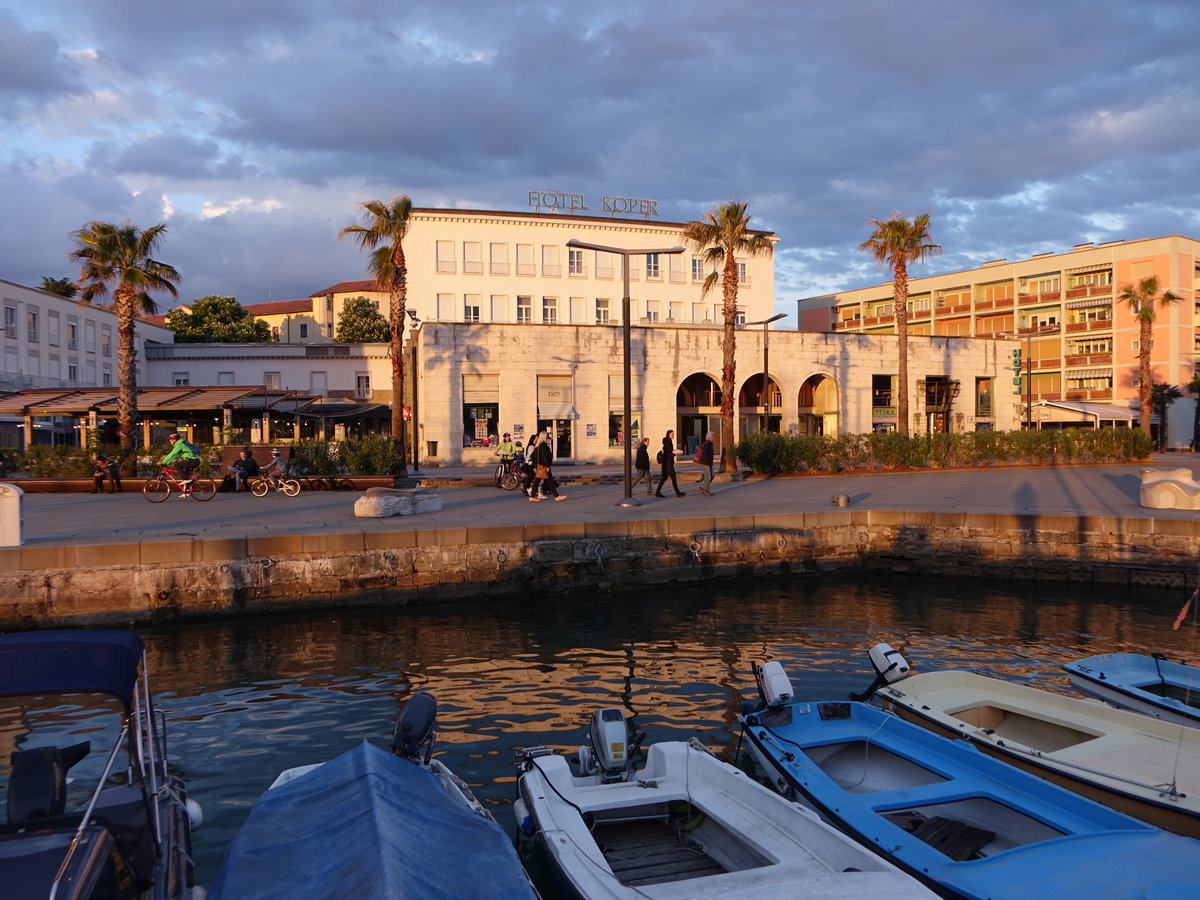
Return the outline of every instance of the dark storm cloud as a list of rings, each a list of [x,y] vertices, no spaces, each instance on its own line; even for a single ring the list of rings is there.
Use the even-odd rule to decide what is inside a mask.
[[[0,104],[45,116],[2,144],[7,180],[38,223],[144,216],[146,225],[169,217],[172,260],[185,274],[184,294],[228,293],[252,299],[298,297],[328,282],[361,276],[362,260],[333,238],[363,198],[409,192],[418,204],[519,208],[530,187],[657,197],[665,219],[686,220],[733,196],[750,202],[755,224],[779,233],[779,299],[883,280],[885,274],[855,250],[873,217],[931,211],[937,241],[947,249],[926,271],[949,271],[992,259],[1067,248],[1076,242],[1197,232],[1200,105],[1194,96],[1200,60],[1193,48],[1200,8],[1183,0],[1015,2],[857,0],[853,3],[629,2],[444,2],[440,4],[221,0],[198,5],[50,0],[36,13],[0,13]],[[15,255],[19,269],[0,275],[20,281],[47,265]]]

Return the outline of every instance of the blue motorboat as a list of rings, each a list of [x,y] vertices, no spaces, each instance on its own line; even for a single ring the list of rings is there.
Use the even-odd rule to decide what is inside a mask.
[[[1104,701],[1116,707],[1131,710],[1174,723],[1200,727],[1200,668],[1167,659],[1161,654],[1112,653],[1092,656],[1063,665],[1071,682],[1081,693]]]
[[[1048,900],[1200,896],[1200,842],[1168,833],[1105,807],[981,753],[966,742],[948,740],[863,702],[794,702],[790,683],[778,662],[756,670],[764,703],[742,717],[744,736],[759,766],[776,790],[815,809],[821,816],[947,896],[975,900]]]
[[[112,898],[183,900],[192,893],[191,826],[199,820],[199,807],[187,798],[184,783],[169,767],[165,726],[152,703],[144,644],[133,632],[104,630],[58,630],[0,635],[0,698],[20,698],[19,726],[5,784],[6,818],[0,829],[0,893],[7,897]],[[92,738],[65,747],[55,710],[67,702],[89,713],[88,730]],[[111,719],[113,738],[102,754],[91,751]]]
[[[494,900],[536,900],[537,896],[518,859],[512,840],[462,781],[432,755],[436,701],[426,692],[412,695],[397,723],[391,753],[364,741],[331,761],[284,771],[258,801],[227,850],[209,900],[332,898],[343,900],[445,900],[471,898]]]

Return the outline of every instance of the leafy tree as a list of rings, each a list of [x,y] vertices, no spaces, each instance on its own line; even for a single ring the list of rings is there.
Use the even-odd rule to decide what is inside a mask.
[[[859,245],[859,251],[870,253],[877,262],[888,267],[893,273],[893,307],[898,341],[897,428],[902,435],[909,435],[908,326],[907,308],[908,286],[908,266],[941,253],[942,247],[931,242],[929,230],[931,216],[927,213],[910,220],[895,211],[887,221],[870,219],[869,223],[876,229],[871,237]]]
[[[157,308],[148,292],[165,291],[173,297],[179,296],[175,286],[181,277],[176,269],[151,257],[165,233],[167,227],[163,222],[141,231],[129,221],[121,225],[93,221],[72,234],[78,244],[69,256],[81,264],[82,299],[86,304],[113,293],[113,309],[117,317],[118,345],[117,373],[118,385],[118,436],[121,450],[126,453],[134,448],[134,428],[137,421],[135,351],[135,318],[138,313],[153,314]]]
[[[1151,432],[1151,398],[1152,384],[1151,367],[1152,331],[1156,315],[1156,302],[1161,307],[1176,301],[1180,298],[1170,291],[1164,291],[1160,294],[1157,276],[1150,276],[1140,280],[1137,284],[1126,284],[1118,295],[1118,299],[1128,305],[1131,312],[1139,321],[1139,368],[1140,428],[1148,437]]]
[[[1154,411],[1159,417],[1160,425],[1158,442],[1157,446],[1160,451],[1165,450],[1167,442],[1168,407],[1183,396],[1179,388],[1173,385],[1154,383],[1151,390],[1151,404]]]
[[[1194,406],[1193,429],[1193,435],[1191,445],[1192,451],[1200,450],[1200,375],[1195,375],[1187,384],[1185,387],[1196,399]]]
[[[367,269],[374,278],[377,289],[389,293],[389,351],[392,361],[391,437],[397,444],[398,458],[397,475],[406,479],[404,422],[401,415],[404,402],[404,355],[402,351],[402,339],[406,310],[407,288],[407,269],[403,246],[411,222],[412,202],[406,194],[398,194],[387,203],[374,199],[360,203],[360,214],[366,224],[347,226],[340,231],[338,237],[351,237],[360,249],[371,250]]]
[[[731,200],[704,214],[704,220],[692,221],[685,226],[684,237],[714,267],[702,285],[702,296],[706,296],[718,282],[722,285],[724,329],[722,339],[722,382],[721,425],[725,452],[723,472],[736,471],[733,404],[736,389],[735,366],[737,303],[739,272],[736,261],[737,256],[770,256],[773,252],[773,244],[766,234],[749,230],[748,204]]]
[[[78,287],[70,279],[65,277],[56,279],[48,276],[44,276],[41,281],[41,290],[53,294],[65,297],[69,299],[74,297],[78,291]]]
[[[355,343],[388,342],[391,334],[389,323],[370,300],[364,296],[358,296],[345,302],[337,321],[336,342]]]
[[[176,343],[254,343],[273,342],[274,338],[270,326],[264,321],[257,318],[238,303],[234,297],[209,295],[195,300],[190,307],[180,306],[170,311],[165,318],[165,326],[173,331]]]

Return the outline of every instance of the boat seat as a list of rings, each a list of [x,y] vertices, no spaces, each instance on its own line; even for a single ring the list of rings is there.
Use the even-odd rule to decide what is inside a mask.
[[[10,824],[24,823],[36,819],[62,815],[65,809],[67,790],[66,774],[69,768],[84,758],[90,750],[90,741],[85,742],[61,749],[52,746],[26,749],[12,754],[12,765],[7,798],[7,819]]]
[[[954,861],[966,861],[974,858],[979,851],[996,837],[994,833],[946,817],[934,816],[923,822],[910,833]]]

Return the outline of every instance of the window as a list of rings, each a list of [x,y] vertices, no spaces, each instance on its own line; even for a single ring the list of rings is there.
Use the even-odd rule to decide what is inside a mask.
[[[455,259],[455,242],[439,240],[436,243],[436,272],[446,274],[454,274],[457,270]]]
[[[525,244],[518,244],[516,247],[516,274],[520,276],[530,276],[536,274],[535,271],[533,251],[534,251],[533,245]]]
[[[657,301],[647,301],[646,308],[646,318],[649,323],[657,323],[660,319],[660,303]]]
[[[6,305],[4,309],[4,325],[6,337],[16,339],[17,335],[17,311],[15,305]]]
[[[746,315],[744,309],[738,308],[735,314],[735,325],[739,327],[744,327],[746,323]]]
[[[909,297],[906,302],[906,309],[909,313],[928,312],[931,307],[931,298],[929,294],[922,294]]]
[[[595,313],[595,320],[597,325],[605,325],[609,324],[610,318],[610,299],[602,298],[596,300]]]
[[[661,280],[662,276],[661,269],[661,256],[657,253],[651,253],[645,255],[646,275],[647,280]]]
[[[978,289],[979,293],[979,299],[983,301],[993,301],[1004,300],[1013,298],[1013,285],[1011,281],[1005,281],[988,284],[979,285]]]
[[[696,324],[702,323],[705,319],[704,305],[700,303],[694,303],[692,306],[692,322]]]
[[[369,373],[357,373],[356,377],[355,398],[362,400],[371,399],[371,386]]]
[[[60,320],[57,313],[51,312],[48,318],[48,343],[52,346],[59,346],[60,340]]]
[[[234,378],[234,372],[230,371],[218,372],[217,383],[219,385],[232,385],[235,383]]]
[[[279,326],[272,326],[272,335],[276,342],[280,337],[280,330]]]
[[[970,287],[962,286],[942,290],[937,292],[938,306],[948,306],[969,305],[971,298]]]
[[[543,297],[542,304],[542,320],[544,324],[554,324],[558,322],[557,309],[557,298]]]
[[[67,345],[69,349],[78,349],[78,327],[76,323],[68,322],[67,327]]]
[[[464,308],[463,321],[469,323],[477,323],[480,321],[481,309],[481,299],[480,295],[466,295],[464,301]]]
[[[265,388],[278,390],[280,387],[280,372],[264,372],[263,380]]]
[[[101,334],[101,346],[102,356],[107,357],[111,357],[112,353],[112,333],[105,327]]]
[[[1068,288],[1103,286],[1110,286],[1112,282],[1112,275],[1111,268],[1097,271],[1075,273],[1068,276]]]
[[[509,275],[509,269],[507,251],[507,245],[503,243],[491,243],[489,246],[489,270],[490,274],[501,275]]]
[[[1112,353],[1112,338],[1087,338],[1069,342],[1069,354],[1074,355],[1085,355],[1108,354]]]
[[[67,367],[67,376],[69,381],[74,382],[78,382],[78,365],[74,363],[69,363]]]
[[[39,333],[38,322],[39,318],[37,310],[29,309],[27,312],[27,341],[37,343],[39,339]]]
[[[693,257],[691,261],[691,280],[694,282],[703,282],[706,276],[704,269],[704,260],[700,257]]]
[[[112,372],[106,368],[102,373],[101,380],[102,386],[108,387],[112,385]]]
[[[464,274],[483,274],[482,251],[482,245],[478,242],[464,242],[463,247],[463,270]]]
[[[319,396],[326,396],[328,388],[328,381],[327,372],[323,371],[312,371],[310,374],[310,392]]]
[[[1059,276],[1044,276],[1024,279],[1021,283],[1021,293],[1028,294],[1036,294],[1056,292],[1060,291],[1060,280]]]
[[[96,349],[96,327],[94,321],[87,321],[84,326],[85,342],[84,348],[87,353],[95,353]]]
[[[308,325],[302,322],[299,326],[299,337],[302,339],[306,339],[308,336]]]
[[[462,379],[463,401],[463,446],[486,446],[490,438],[499,434],[499,376],[494,374],[463,374]]]
[[[532,298],[528,296],[517,296],[517,322],[523,324],[532,324]]]
[[[736,263],[738,279],[738,283],[742,285],[748,284],[749,282],[746,263],[742,262]]]
[[[583,249],[568,248],[568,275],[577,277],[586,275],[584,264]]]
[[[172,376],[174,386],[189,386],[189,372],[175,372]]]
[[[893,393],[895,376],[890,374],[874,374],[872,378],[872,397],[873,415],[877,417],[881,415],[894,415],[893,402]]]
[[[993,407],[993,400],[994,394],[992,377],[975,378],[975,417],[990,417],[994,416]]]
[[[541,250],[542,262],[542,275],[546,277],[557,277],[561,276],[561,267],[559,263],[558,249],[558,245],[543,245]]]

